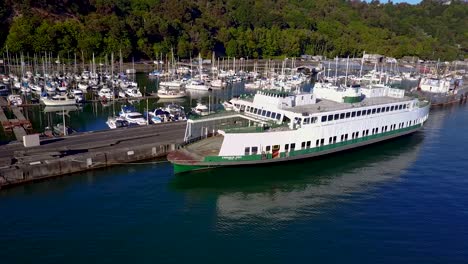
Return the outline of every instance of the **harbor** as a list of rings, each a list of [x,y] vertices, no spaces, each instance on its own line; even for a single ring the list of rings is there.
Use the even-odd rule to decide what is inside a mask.
[[[324,263],[393,264],[397,263],[466,264],[468,259],[468,212],[466,204],[468,196],[468,158],[463,146],[468,145],[468,69],[467,0],[313,1],[164,0],[22,1],[0,1],[0,208],[0,259],[2,263],[169,263]]]
[[[197,257],[213,264],[228,255],[227,263],[239,263],[247,258],[252,261],[277,263],[293,259],[360,263],[365,259],[381,259],[384,264],[404,261],[433,263],[435,259],[441,262],[462,263],[468,257],[465,250],[468,237],[464,223],[466,216],[463,209],[468,189],[465,174],[467,161],[461,146],[467,144],[466,128],[459,125],[465,122],[468,106],[456,104],[431,111],[431,117],[422,130],[413,135],[320,159],[248,168],[230,168],[202,171],[189,175],[174,176],[171,165],[166,162],[133,164],[83,172],[66,177],[5,189],[0,192],[0,211],[9,213],[0,222],[5,227],[0,240],[6,246],[0,255],[5,263],[33,262],[59,262],[71,255],[70,263],[81,263],[87,260],[122,263],[134,261],[143,262],[154,259],[165,263],[188,262]],[[241,253],[232,255],[232,243]]]
[[[188,64],[171,61],[166,69],[150,70],[133,74],[111,74],[123,70],[130,65],[120,63],[117,68],[111,64],[98,67],[94,64],[82,65],[82,73],[77,65],[68,69],[75,72],[68,72],[66,67],[54,69],[52,64],[37,65],[29,70],[42,69],[44,76],[29,74],[26,67],[5,67],[22,75],[22,84],[16,84],[15,74],[2,78],[6,84],[20,92],[21,105],[0,96],[0,117],[2,124],[4,145],[0,146],[1,159],[0,188],[6,187],[99,168],[160,158],[194,140],[186,137],[189,127],[185,120],[200,116],[221,114],[221,122],[232,122],[228,116],[224,116],[223,111],[231,111],[236,98],[274,90],[291,94],[311,91],[314,87],[323,83],[344,85],[348,84],[385,83],[409,93],[422,93],[421,86],[421,68],[399,67],[395,64],[381,65],[366,63],[362,60],[337,59],[320,62],[307,62],[300,60],[266,61],[249,62],[235,59],[230,61],[213,57],[210,64],[203,65],[201,58],[196,62]],[[439,102],[435,105],[466,102],[467,95],[462,78],[455,88],[459,96],[450,96],[446,103]],[[208,123],[201,128],[211,133],[200,133],[196,126],[193,138],[218,134],[219,125]],[[29,134],[39,135],[40,143],[35,147],[24,147],[23,137]],[[454,82],[448,81],[440,85],[441,94],[446,93]],[[36,86],[41,88],[41,94],[27,90]],[[47,69],[54,72],[55,77],[45,77]],[[53,101],[62,96],[64,101],[57,104]],[[65,93],[74,94],[75,98],[67,99]],[[433,65],[433,70],[438,70],[439,65]],[[443,69],[446,73],[451,67]],[[48,78],[54,82],[44,81]]]

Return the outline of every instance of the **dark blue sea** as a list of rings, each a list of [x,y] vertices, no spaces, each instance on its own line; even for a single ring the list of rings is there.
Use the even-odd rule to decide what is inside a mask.
[[[122,166],[54,179],[0,191],[0,263],[292,263],[468,263],[468,122],[468,104],[431,110],[430,117],[423,130],[412,135],[362,148],[320,158],[273,166],[226,169],[220,169],[175,176],[171,165],[163,160],[145,164]]]

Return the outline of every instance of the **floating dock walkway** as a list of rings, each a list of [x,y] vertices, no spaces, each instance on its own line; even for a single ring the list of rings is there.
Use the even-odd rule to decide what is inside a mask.
[[[0,146],[0,188],[43,179],[78,172],[121,164],[140,161],[165,156],[168,152],[177,148],[182,145],[186,126],[186,122],[176,122],[172,123],[164,123],[146,126],[132,127],[110,130],[83,133],[60,138],[45,139],[41,141],[41,146],[25,148],[21,142],[13,142],[6,145]]]
[[[21,111],[21,108],[17,106],[9,106],[5,98],[0,96],[0,121],[4,131],[7,132],[13,132],[15,136],[18,141],[23,141],[23,136],[27,135],[26,129],[31,129],[32,127],[31,122],[27,119],[25,117]],[[13,113],[16,118],[14,119],[8,119],[4,112],[3,107],[10,107]]]

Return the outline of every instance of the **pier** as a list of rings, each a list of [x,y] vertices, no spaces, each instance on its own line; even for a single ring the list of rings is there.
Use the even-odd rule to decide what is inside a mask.
[[[20,107],[16,106],[11,106],[11,110],[16,118],[12,119],[8,119],[4,112],[3,107],[9,107],[8,103],[4,97],[0,97],[0,120],[2,127],[5,132],[13,132],[15,136],[18,141],[23,141],[23,136],[27,135],[26,129],[31,129],[32,127],[31,122],[25,117],[21,111]]]
[[[177,148],[183,143],[186,122],[176,122],[152,125],[83,133],[60,138],[43,139],[38,147],[25,148],[21,142],[13,142],[6,145],[0,146],[0,189],[6,187],[33,181],[99,168],[145,160],[165,156],[168,152]]]

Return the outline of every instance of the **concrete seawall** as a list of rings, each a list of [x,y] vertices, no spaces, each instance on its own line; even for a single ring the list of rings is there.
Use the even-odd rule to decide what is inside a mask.
[[[11,146],[0,146],[0,158],[1,162],[0,173],[0,189],[24,183],[100,168],[152,159],[166,156],[168,152],[178,148],[183,142],[183,136],[185,129],[185,122],[181,123],[172,123],[125,129],[104,131],[79,135],[73,137],[41,142],[43,145],[29,149],[25,148],[17,142]]]
[[[61,158],[54,158],[31,161],[28,163],[19,164],[3,170],[0,173],[0,188],[4,187],[33,181],[43,179],[99,168],[151,159],[166,156],[168,152],[178,147],[178,144],[162,144],[155,143],[140,146],[119,148],[107,151],[83,153],[75,155],[66,156]]]

